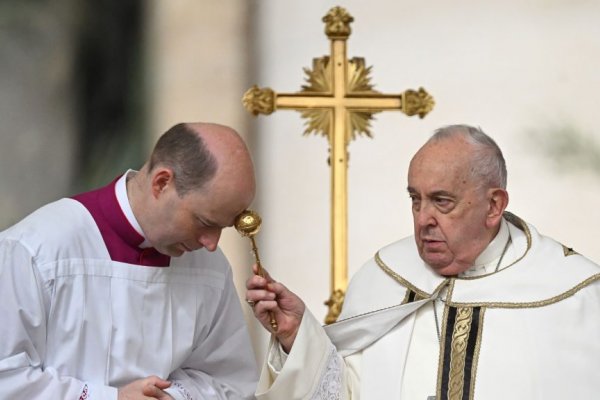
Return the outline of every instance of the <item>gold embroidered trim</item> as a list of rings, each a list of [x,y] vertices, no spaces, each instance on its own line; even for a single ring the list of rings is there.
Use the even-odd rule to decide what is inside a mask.
[[[413,291],[418,296],[422,299],[430,298],[432,295],[418,288],[403,278],[398,274],[387,266],[381,259],[378,251],[375,255],[374,259],[376,263],[386,274],[405,287]],[[436,289],[432,292],[434,293],[438,292],[442,287],[448,283],[448,279],[446,279],[440,283]]]
[[[408,289],[407,288],[406,293],[402,302],[400,303],[402,304],[406,304],[408,303],[411,291]]]
[[[446,301],[448,301],[451,299],[452,299],[453,292],[455,287],[456,279],[449,279],[448,290],[446,296]]]
[[[469,307],[457,309],[456,319],[452,336],[451,346],[450,363],[448,390],[448,400],[462,400],[463,394],[464,379],[466,355],[469,334],[471,329],[471,322],[473,314],[473,309]]]
[[[506,220],[514,225],[525,233],[527,241],[527,250],[528,252],[532,245],[532,238],[531,233],[528,226],[526,222],[511,212],[505,211],[503,214],[503,216]]]
[[[485,308],[480,308],[479,316],[478,331],[472,362],[471,372],[470,389],[470,395],[469,400],[471,400],[474,398],[476,377],[477,377],[477,369],[483,333],[484,316],[485,312]]]
[[[405,303],[401,303],[399,304],[398,304],[367,312],[351,316],[341,320],[337,320],[337,321],[333,323],[328,325],[328,326],[336,324],[353,319],[366,316],[367,315],[373,314],[388,310],[399,306],[404,304]]]
[[[599,280],[600,280],[600,273],[592,276],[582,282],[574,287],[556,296],[544,300],[529,302],[478,302],[474,303],[466,302],[457,302],[449,301],[448,304],[454,307],[476,307],[499,308],[508,308],[512,309],[519,308],[537,308],[549,305],[563,300],[573,295],[583,288]]]
[[[427,299],[431,296],[428,295],[424,297],[418,294],[415,294],[415,296],[414,301],[418,301]]]
[[[565,257],[573,255],[577,255],[578,253],[572,248],[570,248],[564,245],[562,245],[564,254]]]
[[[503,216],[506,220],[514,225],[519,229],[523,231],[526,237],[527,245],[525,252],[521,256],[506,267],[499,271],[481,275],[470,277],[455,278],[453,279],[470,280],[479,279],[503,271],[521,261],[527,254],[531,248],[532,244],[532,238],[531,233],[526,223],[521,219],[512,213],[505,211]],[[423,298],[429,297],[429,294],[419,289],[403,278],[386,265],[381,258],[378,250],[375,256],[375,260],[378,266],[385,272],[395,280],[404,286],[412,290]]]
[[[406,293],[404,297],[402,302],[400,303],[401,305],[406,304],[410,302],[410,297],[411,293],[414,293],[414,297],[412,301],[412,302],[416,302],[430,298],[428,297],[430,296],[424,297],[422,296],[417,293],[410,290],[411,289],[406,289]]]
[[[453,400],[457,399],[462,400],[464,389],[463,385],[466,355],[469,333],[472,326],[472,308],[467,308],[457,309],[456,321],[451,346],[449,379],[448,386],[448,399]],[[479,312],[478,328],[472,362],[470,383],[469,400],[473,400],[474,397],[478,363],[483,333],[483,328],[485,309],[481,308]],[[437,398],[443,398],[441,391],[442,386],[444,359],[446,340],[441,340],[440,351],[438,363],[438,370],[436,394]],[[449,306],[445,306],[442,327],[442,339],[446,336]]]
[[[600,274],[595,274],[574,287],[560,294],[545,300],[530,302],[477,302],[473,303],[467,302],[455,302],[447,300],[447,304],[454,307],[476,307],[499,308],[508,308],[512,309],[519,308],[536,308],[546,306],[563,300],[575,294],[576,292],[600,279]],[[452,290],[456,279],[467,280],[477,279],[491,275],[489,274],[473,277],[458,278],[454,277],[445,279],[431,294],[421,290],[399,275],[385,264],[377,251],[375,257],[375,261],[382,270],[391,277],[405,287],[413,291],[422,298],[428,298],[439,291],[447,284],[449,284],[447,299],[451,299]],[[532,241],[531,232],[524,221],[510,212],[505,212],[503,215],[507,220],[525,233],[527,241],[527,248],[525,252],[522,256],[505,268],[495,273],[499,273],[512,266],[525,257],[531,248]]]

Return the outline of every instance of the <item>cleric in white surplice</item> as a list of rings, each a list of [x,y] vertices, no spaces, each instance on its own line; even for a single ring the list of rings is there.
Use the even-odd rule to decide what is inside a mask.
[[[252,162],[242,139],[230,128],[214,124],[177,124],[160,138],[150,159],[139,172],[130,170],[107,186],[97,190],[57,201],[39,209],[14,226],[0,233],[0,399],[77,400],[154,398],[159,399],[233,399],[252,398],[258,375],[253,352],[228,262],[217,246],[222,228],[232,225],[236,215],[245,209],[253,199],[255,188]]]
[[[255,303],[254,309],[264,326],[270,330],[268,311],[273,312],[280,327],[273,338],[257,391],[258,399],[447,400],[588,399],[600,397],[600,267],[571,249],[537,232],[533,226],[505,210],[508,200],[505,160],[495,142],[477,128],[460,125],[440,129],[417,153],[411,161],[408,176],[408,193],[412,200],[414,235],[384,247],[353,277],[348,289],[339,321],[323,328],[298,298],[279,283],[270,281],[267,294],[263,290],[266,280],[255,276],[249,280],[247,298]]]

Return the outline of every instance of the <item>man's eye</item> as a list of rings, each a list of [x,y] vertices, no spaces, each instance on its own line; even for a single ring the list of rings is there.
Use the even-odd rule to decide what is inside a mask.
[[[205,227],[207,224],[201,219],[197,217],[196,220],[196,222],[198,226]]]
[[[446,198],[436,198],[435,201],[436,205],[440,206],[441,207],[446,207],[450,206],[451,202],[451,200]]]
[[[411,196],[413,195],[409,196],[409,197],[411,201],[413,209],[414,208],[418,208],[418,207],[420,204],[420,199],[419,199],[415,196]]]

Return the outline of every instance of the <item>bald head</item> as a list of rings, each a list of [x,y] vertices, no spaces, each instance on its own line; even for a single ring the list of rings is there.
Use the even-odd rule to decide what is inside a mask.
[[[255,181],[251,157],[241,137],[232,129],[222,125],[207,123],[181,123],[171,128],[160,137],[149,160],[139,173],[131,173],[127,183],[127,190],[133,212],[148,242],[160,252],[174,257],[201,247],[213,252],[216,248],[223,228],[233,225],[236,217],[251,204],[255,194]]]
[[[149,173],[158,166],[170,168],[173,172],[175,188],[180,196],[184,196],[188,191],[203,189],[219,175],[222,178],[232,179],[250,189],[254,194],[254,176],[252,162],[247,148],[241,137],[232,129],[226,126],[217,124],[196,122],[197,123],[181,123],[172,127],[160,137],[151,155],[148,165]]]

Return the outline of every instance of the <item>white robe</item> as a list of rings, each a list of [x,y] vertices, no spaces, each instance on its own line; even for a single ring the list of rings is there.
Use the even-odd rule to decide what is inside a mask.
[[[151,267],[112,261],[96,223],[86,208],[75,199],[63,199],[41,208],[16,225],[0,234],[0,399],[78,400],[117,399],[117,388],[134,380],[152,375],[171,380],[174,385],[167,391],[177,400],[226,399],[253,398],[257,375],[255,360],[241,308],[232,280],[230,266],[220,250],[211,253],[203,249],[170,259],[170,266]]]
[[[539,235],[534,228],[511,215],[506,216],[519,228],[509,225],[514,247],[520,255],[514,263],[499,272],[471,278],[445,278],[437,275],[420,260],[412,237],[385,247],[354,276],[348,289],[340,321],[323,328],[307,310],[292,350],[276,376],[265,363],[257,392],[258,399],[387,399],[420,400],[401,398],[404,370],[417,310],[431,302],[444,288],[449,291],[444,314],[439,316],[441,324],[441,352],[437,372],[437,399],[537,399],[596,398],[600,389],[600,267],[549,238]],[[274,340],[270,346],[269,361],[277,365],[280,355]]]

